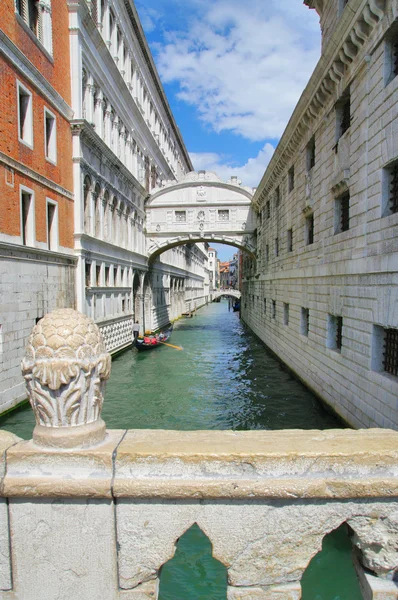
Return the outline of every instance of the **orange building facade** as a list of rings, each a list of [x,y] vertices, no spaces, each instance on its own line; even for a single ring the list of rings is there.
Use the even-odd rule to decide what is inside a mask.
[[[0,8],[0,264],[0,303],[1,307],[0,338],[0,413],[26,396],[20,378],[19,365],[25,341],[34,323],[50,310],[57,307],[74,306],[74,273],[75,269],[73,228],[74,218],[72,165],[72,140],[70,122],[72,116],[67,3],[44,0],[39,3],[34,0],[2,0]]]

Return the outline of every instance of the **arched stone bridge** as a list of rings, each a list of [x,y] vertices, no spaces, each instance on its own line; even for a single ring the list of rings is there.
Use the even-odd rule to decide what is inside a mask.
[[[256,216],[250,205],[254,189],[241,186],[237,178],[233,178],[227,183],[222,182],[214,172],[199,171],[190,173],[177,182],[166,183],[162,188],[155,189],[146,204],[147,228],[147,250],[150,261],[167,249],[183,244],[200,242],[219,243],[235,246],[254,256],[256,251]]]
[[[238,290],[230,289],[228,290],[216,290],[212,295],[212,300],[215,300],[223,296],[233,297],[237,299],[241,299],[241,292]]]

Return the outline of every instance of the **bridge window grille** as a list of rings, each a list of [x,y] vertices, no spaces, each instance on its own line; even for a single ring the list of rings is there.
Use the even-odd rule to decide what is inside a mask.
[[[276,317],[276,301],[274,300],[272,300],[272,318],[275,319]]]
[[[265,297],[263,301],[263,306],[264,312],[266,315],[267,307],[267,300]]]
[[[175,220],[178,222],[186,222],[186,211],[175,211]]]
[[[279,239],[277,238],[275,238],[275,255],[276,257],[279,256]]]
[[[218,210],[218,220],[221,221],[229,221],[229,210]]]
[[[384,342],[383,363],[384,371],[392,375],[397,376],[398,374],[398,329],[384,329]]]
[[[266,257],[266,262],[270,261],[269,260],[269,246],[267,243],[266,248],[266,253],[265,251]]]
[[[314,215],[312,214],[308,216],[307,215],[305,223],[306,229],[306,245],[310,245],[314,243]]]
[[[288,252],[292,252],[293,250],[293,231],[292,229],[288,229],[287,232],[287,250]]]
[[[293,166],[289,169],[288,174],[288,191],[290,192],[294,189],[295,185],[295,173],[294,166]]]
[[[266,218],[269,219],[271,215],[270,202],[269,200],[266,204]]]

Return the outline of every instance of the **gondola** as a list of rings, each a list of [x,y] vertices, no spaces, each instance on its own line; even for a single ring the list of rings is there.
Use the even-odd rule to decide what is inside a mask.
[[[137,338],[135,343],[135,347],[140,351],[144,351],[151,350],[157,347],[162,345],[163,343],[167,342],[171,335],[173,329],[173,325],[167,330],[158,334],[152,334]]]

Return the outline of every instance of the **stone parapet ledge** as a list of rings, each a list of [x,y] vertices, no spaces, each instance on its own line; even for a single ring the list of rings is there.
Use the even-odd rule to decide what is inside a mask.
[[[61,497],[197,499],[312,498],[339,499],[398,498],[398,431],[376,430],[285,431],[253,431],[249,432],[209,431],[109,430],[103,443],[87,448],[60,449],[40,446],[32,441],[22,441],[7,432],[0,432],[0,451],[3,446],[3,474],[6,466],[1,492],[5,497]]]

